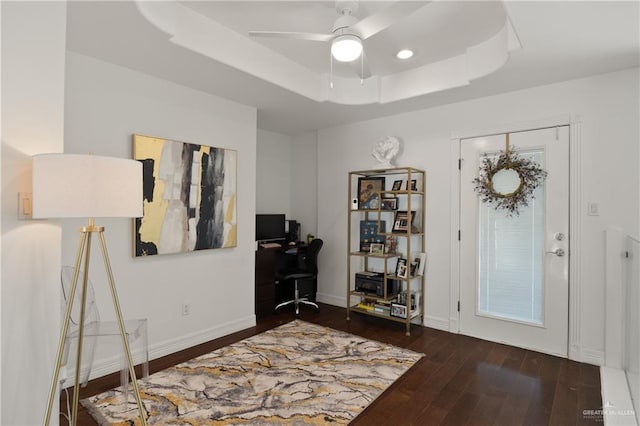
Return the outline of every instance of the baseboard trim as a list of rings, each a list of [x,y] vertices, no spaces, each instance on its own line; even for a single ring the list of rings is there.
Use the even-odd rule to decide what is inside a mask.
[[[568,358],[574,361],[586,363],[598,366],[605,366],[605,352],[601,350],[589,349],[583,348],[577,345],[570,345],[569,348]]]
[[[577,345],[571,344],[570,346],[569,344],[568,358],[574,361],[581,362],[582,360],[581,348]]]
[[[330,294],[318,293],[316,295],[316,300],[319,302],[329,304],[334,306],[343,307],[347,306],[346,298],[342,297],[338,297]]]
[[[251,327],[256,326],[256,319],[254,314],[248,316],[224,323],[202,330],[185,335],[178,338],[171,339],[149,346],[149,361],[181,351],[189,348]],[[89,379],[90,380],[120,371],[121,367],[121,361],[120,356],[115,355],[108,358],[94,360]],[[63,387],[67,386],[69,382],[73,380],[68,374],[66,379],[63,383]]]
[[[589,349],[584,349],[584,347],[581,351],[581,361],[587,363],[594,365],[601,366],[605,365],[605,355],[604,351]]]
[[[458,316],[453,317],[452,315],[449,320],[449,327],[448,331],[455,334],[459,334],[459,320]]]
[[[206,342],[212,340],[252,327],[256,325],[256,316],[254,314],[228,322],[203,330],[199,331],[174,339],[169,340],[149,347],[149,358],[154,359],[174,353]]]
[[[425,318],[424,323],[425,326],[428,327],[445,331],[450,332],[450,325],[449,321],[445,318],[436,317],[427,315]]]
[[[618,368],[604,367],[600,367],[602,403],[603,403],[602,412],[604,419],[604,424],[608,426],[614,425],[637,426],[637,421],[626,377],[624,371]],[[594,407],[597,411],[600,407]]]

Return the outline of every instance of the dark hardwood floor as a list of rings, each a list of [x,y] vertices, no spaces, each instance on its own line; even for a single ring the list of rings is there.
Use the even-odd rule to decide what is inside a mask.
[[[357,425],[551,425],[602,424],[602,417],[583,416],[583,410],[602,410],[599,367],[579,363],[552,356],[423,327],[412,326],[411,336],[405,336],[403,324],[356,314],[347,323],[345,309],[321,304],[320,313],[308,307],[301,307],[300,319],[416,351],[426,355],[350,424]],[[150,362],[150,373],[158,371],[295,319],[293,309],[285,309],[279,313],[258,321],[256,326]],[[81,392],[82,399],[120,385],[119,373],[91,381]],[[81,407],[77,424],[91,426],[98,424]],[[61,411],[66,410],[63,391],[61,401]],[[61,425],[66,424],[61,416]]]

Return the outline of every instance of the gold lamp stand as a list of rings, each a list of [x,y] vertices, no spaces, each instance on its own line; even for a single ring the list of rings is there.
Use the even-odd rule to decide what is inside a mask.
[[[84,274],[82,284],[82,295],[76,364],[72,416],[70,420],[71,424],[75,426],[77,422],[77,417],[79,397],[79,385],[83,340],[85,308],[92,234],[97,233],[100,241],[103,258],[122,341],[122,345],[126,356],[133,389],[138,408],[141,425],[146,426],[146,417],[138,386],[133,362],[121,312],[104,236],[104,227],[95,225],[94,219],[89,219],[89,225],[79,229],[81,236],[75,266],[73,279],[69,299],[64,316],[64,320],[57,352],[56,365],[48,401],[48,405],[44,425],[49,426],[51,413],[58,385],[59,376],[65,343],[68,333],[69,323],[79,276],[80,266],[84,257]]]

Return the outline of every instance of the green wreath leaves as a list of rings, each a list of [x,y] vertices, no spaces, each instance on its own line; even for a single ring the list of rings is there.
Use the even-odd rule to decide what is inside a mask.
[[[497,158],[493,159],[487,155],[484,156],[479,172],[479,177],[472,180],[475,185],[474,190],[480,197],[482,202],[493,205],[496,210],[505,210],[508,216],[519,215],[520,209],[526,207],[533,196],[534,191],[543,183],[547,176],[547,172],[541,168],[539,164],[533,160],[521,157],[513,148],[507,152],[501,151]],[[520,183],[516,190],[507,194],[500,193],[495,190],[493,184],[493,176],[501,170],[513,170],[519,175]]]

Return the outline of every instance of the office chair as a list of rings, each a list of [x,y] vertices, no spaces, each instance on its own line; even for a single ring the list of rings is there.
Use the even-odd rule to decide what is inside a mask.
[[[290,300],[281,303],[276,306],[275,310],[294,303],[296,315],[299,315],[299,305],[303,304],[312,306],[319,310],[319,306],[306,298],[299,298],[298,280],[311,279],[317,278],[318,271],[317,260],[318,254],[323,245],[322,239],[315,239],[310,242],[306,252],[302,254],[302,259],[299,259],[298,268],[282,273],[277,276],[277,280],[294,280],[294,298]]]

